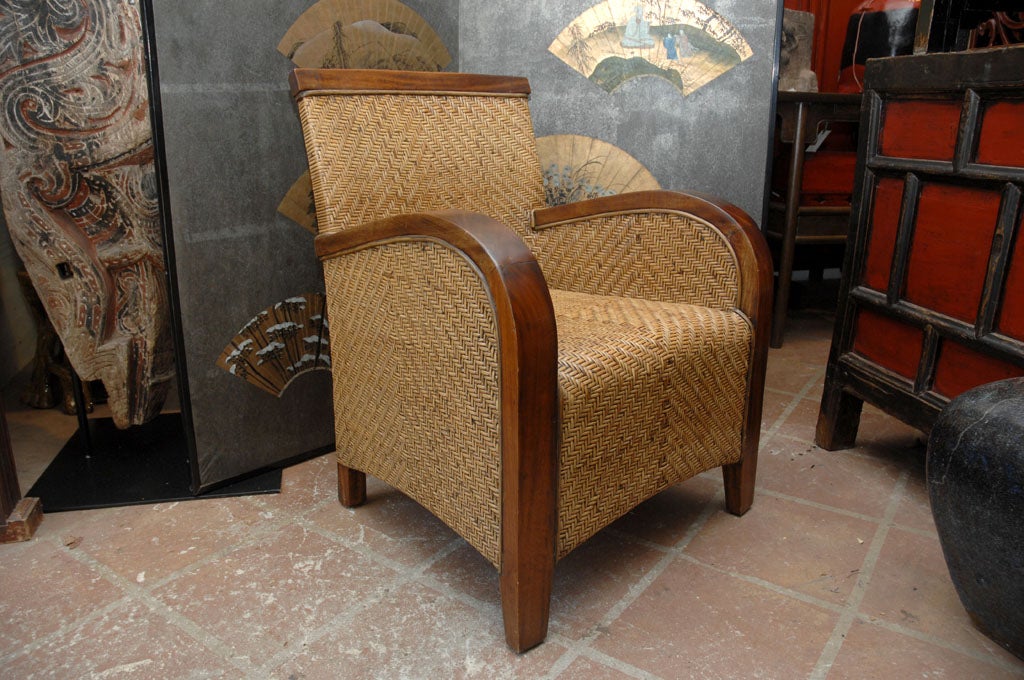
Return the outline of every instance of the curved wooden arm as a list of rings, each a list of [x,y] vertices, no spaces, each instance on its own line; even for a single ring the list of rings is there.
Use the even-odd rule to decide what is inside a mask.
[[[558,390],[557,383],[557,341],[554,314],[548,288],[535,257],[519,237],[502,224],[481,214],[462,212],[442,212],[403,215],[316,237],[316,253],[323,261],[379,245],[407,242],[414,245],[427,241],[445,245],[468,259],[479,273],[495,308],[500,346],[502,494],[501,585],[506,634],[509,645],[520,652],[541,642],[546,634],[551,582],[554,568],[557,513]]]
[[[694,217],[711,225],[723,235],[736,256],[740,281],[740,298],[736,306],[753,320],[769,315],[772,280],[771,256],[760,230],[750,217],[740,208],[712,196],[661,190],[626,193],[592,199],[571,204],[534,210],[533,226],[538,232],[569,224],[575,224],[622,215],[653,213],[671,213]]]

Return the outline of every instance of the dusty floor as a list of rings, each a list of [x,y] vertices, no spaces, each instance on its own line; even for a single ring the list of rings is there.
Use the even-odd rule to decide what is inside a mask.
[[[862,421],[857,448],[839,454],[820,451],[812,442],[831,330],[828,318],[805,312],[791,319],[784,348],[770,352],[757,501],[743,519],[724,514],[720,474],[706,474],[659,495],[590,541],[559,565],[548,642],[522,657],[509,653],[503,643],[496,574],[483,559],[424,510],[378,482],[371,481],[368,505],[354,512],[336,503],[335,467],[329,455],[285,470],[282,494],[48,514],[33,541],[0,547],[0,677],[7,678],[505,678],[983,678],[1024,677],[1024,664],[976,631],[959,604],[945,567],[928,507],[921,434],[869,407]],[[72,417],[8,406],[13,441],[24,491],[76,427]]]

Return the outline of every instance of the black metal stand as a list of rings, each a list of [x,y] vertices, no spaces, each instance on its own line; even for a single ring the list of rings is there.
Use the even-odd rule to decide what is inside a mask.
[[[192,493],[190,465],[180,413],[164,413],[148,423],[123,430],[116,429],[111,418],[88,419],[80,407],[78,413],[80,427],[27,494],[32,497],[39,497],[46,513],[74,510],[233,496],[276,493],[281,490],[281,469],[271,470],[197,496]],[[79,405],[85,403],[78,393]]]
[[[75,409],[81,435],[82,443],[85,457],[89,458],[92,452],[92,448],[89,430],[89,423],[87,411],[89,406],[86,402],[85,394],[82,382],[77,373],[74,369],[69,367],[71,381],[73,389],[75,401]]]

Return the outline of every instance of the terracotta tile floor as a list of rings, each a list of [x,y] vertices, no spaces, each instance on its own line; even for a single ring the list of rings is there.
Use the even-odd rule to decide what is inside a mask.
[[[868,407],[856,449],[840,453],[819,451],[812,439],[830,337],[830,318],[805,311],[791,317],[784,348],[770,352],[757,503],[743,519],[724,514],[719,473],[705,474],[656,497],[573,553],[558,568],[548,642],[523,657],[508,653],[503,641],[495,572],[473,550],[422,509],[379,482],[369,482],[369,504],[358,511],[343,510],[335,499],[335,469],[329,455],[285,470],[282,494],[46,515],[34,541],[0,547],[0,678],[488,678],[983,678],[1024,677],[1024,664],[973,629],[950,584],[928,508],[921,434]],[[9,414],[24,489],[76,427],[72,417],[14,408]]]

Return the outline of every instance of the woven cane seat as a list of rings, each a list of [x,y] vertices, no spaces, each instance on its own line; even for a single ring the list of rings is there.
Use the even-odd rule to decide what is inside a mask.
[[[753,334],[749,321],[738,313],[696,306],[551,290],[558,333],[558,373],[561,425],[558,540],[559,558],[642,501],[676,483],[724,464],[737,462],[739,456],[746,385],[744,367],[749,363]]]

